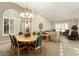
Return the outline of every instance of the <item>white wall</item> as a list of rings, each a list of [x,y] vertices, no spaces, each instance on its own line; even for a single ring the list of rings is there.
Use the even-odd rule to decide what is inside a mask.
[[[79,16],[78,18],[78,34],[79,32]]]
[[[43,24],[43,28],[42,31],[47,30],[51,30],[52,27],[50,26],[52,26],[50,21],[48,20],[47,20],[41,16],[39,15],[35,15],[33,19],[32,20],[32,32],[39,32],[40,31],[39,28],[39,24],[42,23]]]
[[[3,14],[6,10],[10,9],[14,9],[21,12],[25,10],[24,9],[17,5],[9,2],[1,2],[0,5],[0,42],[5,40],[9,40],[9,37],[5,36],[3,36],[3,29],[4,31],[3,26]]]

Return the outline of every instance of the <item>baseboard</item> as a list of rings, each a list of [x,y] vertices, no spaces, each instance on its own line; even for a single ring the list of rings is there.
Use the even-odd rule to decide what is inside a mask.
[[[11,41],[9,40],[3,40],[5,41],[0,41],[0,44],[6,42]]]

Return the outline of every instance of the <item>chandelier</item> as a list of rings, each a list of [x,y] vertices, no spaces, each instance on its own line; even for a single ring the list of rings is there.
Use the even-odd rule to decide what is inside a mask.
[[[30,9],[26,8],[25,11],[20,14],[21,17],[25,19],[32,19],[33,17],[32,11]]]

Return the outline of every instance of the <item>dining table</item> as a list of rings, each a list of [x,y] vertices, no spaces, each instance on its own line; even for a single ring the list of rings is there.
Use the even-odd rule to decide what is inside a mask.
[[[29,44],[32,43],[36,41],[38,36],[36,35],[31,34],[31,35],[26,37],[25,35],[15,35],[16,39],[18,42],[27,43]],[[28,49],[29,55],[30,53],[30,45],[29,45]]]
[[[15,35],[17,41],[19,42],[28,43],[29,44],[35,42],[37,39],[37,37],[40,35],[35,35],[31,34],[31,35],[27,37],[24,35]],[[46,43],[48,40],[48,35],[46,34],[43,35],[46,36],[47,36]],[[30,47],[29,49],[30,45],[29,45],[28,49],[29,55],[30,53]]]
[[[24,35],[15,35],[15,36],[17,40],[17,41],[21,42],[28,43],[36,41],[36,40],[38,36],[36,35],[32,35],[31,33],[31,35],[27,37]]]

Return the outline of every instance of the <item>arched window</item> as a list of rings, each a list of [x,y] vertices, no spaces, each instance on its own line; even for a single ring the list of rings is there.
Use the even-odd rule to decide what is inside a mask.
[[[5,11],[3,15],[3,23],[4,21],[3,26],[4,30],[3,31],[3,35],[14,34],[18,33],[21,29],[20,28],[20,22],[21,20],[19,16],[20,12],[14,9],[9,9]]]

